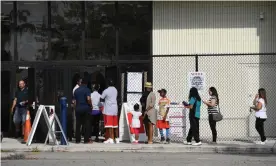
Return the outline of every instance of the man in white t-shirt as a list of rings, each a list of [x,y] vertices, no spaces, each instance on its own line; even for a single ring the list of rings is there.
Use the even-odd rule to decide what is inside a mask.
[[[73,124],[73,131],[75,134],[76,130],[76,121],[75,112],[74,103],[75,105],[74,101],[75,103],[74,94],[75,90],[79,88],[82,82],[82,79],[80,78],[78,78],[77,83],[73,89],[72,93],[73,95],[72,101],[72,105],[73,109],[72,108],[73,112],[72,114]]]
[[[79,78],[75,87],[74,86],[72,93],[73,91],[73,95],[74,97],[74,93],[77,88],[79,88],[80,84],[81,85],[82,80],[83,79]]]
[[[113,144],[114,142],[114,129],[116,138],[115,139],[116,143],[119,143],[118,132],[118,111],[117,98],[118,92],[116,88],[114,86],[114,82],[111,80],[109,80],[108,83],[108,88],[104,90],[102,94],[101,99],[104,100],[104,112],[103,110],[104,118],[104,124],[106,129],[109,134],[109,138],[103,143],[109,143]]]

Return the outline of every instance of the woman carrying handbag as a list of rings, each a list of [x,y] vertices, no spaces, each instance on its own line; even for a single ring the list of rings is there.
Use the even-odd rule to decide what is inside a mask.
[[[209,93],[210,97],[208,101],[203,101],[203,102],[208,108],[209,119],[209,123],[212,133],[212,139],[213,137],[212,143],[215,144],[217,143],[217,135],[216,124],[217,122],[222,120],[223,117],[222,116],[220,112],[219,105],[219,99],[217,91],[215,87],[210,87],[209,89]]]

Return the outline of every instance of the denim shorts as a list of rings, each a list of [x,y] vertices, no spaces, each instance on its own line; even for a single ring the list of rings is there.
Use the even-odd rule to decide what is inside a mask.
[[[25,107],[21,108],[20,107],[16,107],[15,110],[13,120],[15,124],[20,124],[21,121],[22,123],[23,124],[24,124],[26,120],[27,109]]]

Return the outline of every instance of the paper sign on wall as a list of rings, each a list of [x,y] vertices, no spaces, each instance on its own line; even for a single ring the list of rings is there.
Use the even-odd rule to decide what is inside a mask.
[[[188,83],[189,89],[193,87],[197,88],[200,91],[204,91],[205,89],[206,83],[206,79],[205,75],[206,76],[204,72],[189,72],[188,75]]]
[[[141,92],[143,91],[142,87],[143,77],[143,73],[141,72],[128,72],[127,75],[127,92]]]

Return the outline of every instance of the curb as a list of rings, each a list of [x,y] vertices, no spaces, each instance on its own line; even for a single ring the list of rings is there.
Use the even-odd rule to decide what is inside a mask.
[[[1,160],[20,160],[25,159],[25,154],[21,153],[12,153],[8,152],[10,153],[5,152],[1,152]]]
[[[215,147],[193,147],[188,146],[183,148],[184,147],[161,147],[163,146],[147,147],[100,147],[102,148],[96,147],[67,147],[57,146],[53,146],[51,147],[47,147],[25,148],[4,149],[0,149],[3,151],[7,151],[15,153],[24,152],[130,152],[147,153],[151,152],[152,153],[210,153],[231,154],[276,154],[276,149],[274,148],[262,147],[235,147],[231,146]],[[2,159],[2,154],[1,157]]]

